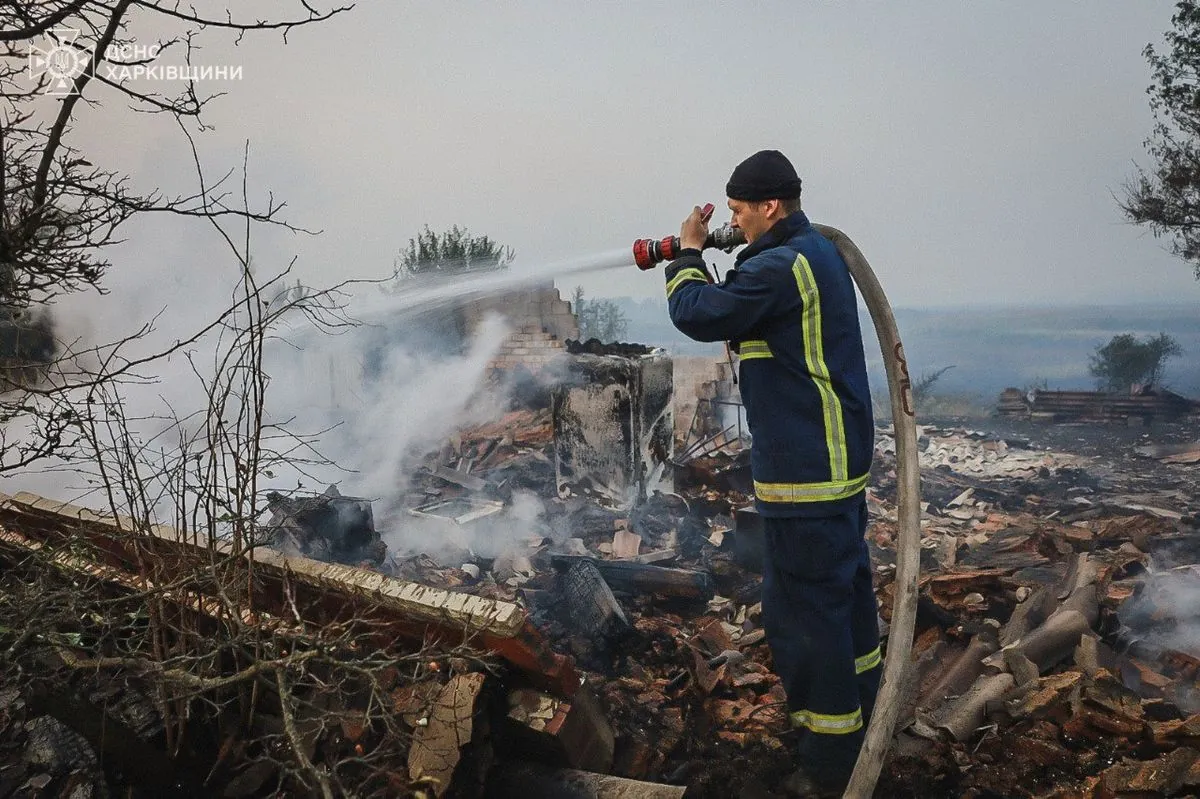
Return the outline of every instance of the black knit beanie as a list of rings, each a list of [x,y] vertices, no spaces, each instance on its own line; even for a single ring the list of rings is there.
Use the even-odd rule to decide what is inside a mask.
[[[751,202],[756,202],[771,199],[795,199],[801,196],[801,181],[789,160],[778,150],[764,150],[756,153],[745,160],[736,167],[726,187],[727,198]]]

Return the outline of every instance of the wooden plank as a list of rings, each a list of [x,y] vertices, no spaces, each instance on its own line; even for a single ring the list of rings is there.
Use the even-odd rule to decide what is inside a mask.
[[[524,610],[515,604],[398,580],[370,570],[285,555],[261,546],[242,555],[254,563],[254,608],[289,618],[297,607],[306,623],[317,625],[358,620],[390,628],[392,634],[421,640],[431,635],[446,640],[474,640],[512,663],[538,683],[572,696],[579,683],[571,660],[553,652],[529,622]],[[154,525],[141,532],[130,518],[101,513],[27,493],[0,497],[0,525],[40,545],[56,546],[83,539],[95,547],[92,566],[133,581],[167,582],[184,569],[210,569],[214,562],[233,555],[228,541],[212,541],[210,547],[191,543],[188,535],[165,525]]]

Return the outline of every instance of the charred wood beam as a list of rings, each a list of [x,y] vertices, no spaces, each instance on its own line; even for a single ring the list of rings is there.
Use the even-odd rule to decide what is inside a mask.
[[[535,685],[570,696],[580,684],[571,660],[553,652],[518,605],[401,581],[372,571],[285,555],[264,547],[235,553],[225,541],[194,543],[193,536],[163,525],[139,526],[130,519],[108,515],[28,494],[0,498],[0,527],[43,545],[79,553],[83,544],[89,545],[86,558],[92,566],[120,574],[133,585],[145,582],[167,586],[184,577],[211,573],[221,564],[242,563],[251,571],[252,607],[281,619],[294,619],[298,613],[303,624],[360,623],[385,641],[398,637],[423,643],[432,639],[450,644],[466,641],[499,655],[524,673]],[[212,580],[189,580],[189,592],[217,590]]]
[[[187,751],[174,758],[160,747],[136,734],[106,707],[94,703],[72,691],[64,691],[61,686],[49,686],[36,681],[30,707],[31,713],[51,715],[86,739],[109,767],[115,766],[132,782],[140,788],[158,795],[169,795],[179,790],[180,784],[198,786],[203,784],[203,769]]]
[[[570,769],[552,769],[521,763],[507,763],[493,769],[489,777],[486,797],[510,797],[519,796],[525,799],[681,799],[687,791],[685,787],[652,783]]]
[[[711,576],[706,572],[644,564],[628,561],[602,561],[582,556],[554,555],[551,562],[559,569],[571,569],[577,562],[584,561],[592,563],[609,586],[614,590],[631,594],[652,594],[665,597],[691,599],[706,601],[712,598],[715,592]]]
[[[609,640],[618,639],[630,631],[631,626],[615,596],[593,561],[585,559],[574,564],[561,578],[570,617],[588,636]]]

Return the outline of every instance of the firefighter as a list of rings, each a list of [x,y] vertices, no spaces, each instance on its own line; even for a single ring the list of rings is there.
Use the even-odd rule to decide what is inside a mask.
[[[739,354],[739,385],[752,439],[751,462],[756,508],[764,522],[763,621],[776,670],[787,693],[790,722],[798,734],[798,769],[788,786],[801,794],[840,795],[853,770],[878,688],[881,669],[877,611],[865,534],[867,519],[865,492],[873,449],[872,409],[854,287],[846,265],[833,244],[814,230],[800,205],[801,182],[788,158],[776,150],[756,152],[736,167],[726,187],[733,225],[744,232],[748,243],[723,282],[712,283],[701,255],[708,230],[699,207],[683,222],[680,235],[681,253],[665,270],[671,322],[688,337],[705,342],[729,341]]]

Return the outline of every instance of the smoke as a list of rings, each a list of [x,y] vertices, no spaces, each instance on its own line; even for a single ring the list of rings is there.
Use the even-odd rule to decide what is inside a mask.
[[[371,498],[381,527],[408,523],[404,493],[419,456],[441,444],[456,427],[493,419],[508,403],[503,391],[485,381],[487,367],[509,331],[500,317],[484,319],[469,342],[448,345],[445,338],[431,335],[430,327],[451,328],[452,307],[439,314],[395,314],[333,335],[318,329],[301,314],[284,319],[265,346],[264,369],[268,377],[264,424],[288,430],[312,445],[293,442],[295,462],[260,476],[259,488],[284,493],[318,493],[335,483],[343,494]],[[153,331],[127,344],[126,357],[139,357],[165,348],[205,327],[235,300],[239,275],[234,268],[203,275],[186,274],[169,281],[124,280],[117,272],[108,297],[69,295],[53,308],[63,349],[76,352],[126,337],[153,319]],[[139,369],[137,377],[121,385],[121,410],[128,424],[126,439],[142,456],[151,502],[161,522],[173,522],[173,502],[158,464],[171,462],[203,425],[208,401],[205,389],[219,369],[218,353],[230,344],[230,331],[216,330],[183,350]],[[107,500],[93,465],[80,457],[46,462],[5,478],[5,492],[31,491],[53,498],[103,509]],[[369,284],[348,301],[347,313],[374,300],[378,288]],[[96,367],[97,355],[93,352],[75,359],[76,366]],[[5,433],[38,434],[14,423]]]
[[[285,318],[267,345],[263,364],[268,377],[265,422],[296,433],[305,443],[294,443],[294,461],[259,477],[260,494],[273,489],[285,495],[319,493],[332,483],[345,495],[373,500],[376,524],[394,550],[403,552],[465,550],[486,558],[520,546],[544,527],[544,509],[535,495],[518,493],[504,510],[457,532],[407,513],[423,499],[409,485],[425,455],[440,448],[455,429],[493,420],[507,409],[512,386],[487,381],[487,370],[509,331],[500,317],[485,319],[465,343],[455,314],[463,299],[540,283],[555,275],[627,265],[627,249],[554,264],[515,266],[502,273],[464,276],[387,296],[374,284],[363,284],[347,302],[347,315],[365,323],[330,335],[298,316]],[[138,255],[106,276],[107,296],[84,293],[60,297],[52,310],[60,350],[69,354],[127,338],[149,324],[150,333],[126,342],[125,358],[140,358],[195,335],[236,300],[241,273],[237,260],[218,250],[205,271],[170,268],[197,251],[213,251],[212,241],[170,221],[138,229]],[[216,330],[176,353],[142,367],[119,391],[131,450],[139,453],[149,486],[149,502],[159,522],[175,523],[174,502],[163,465],[177,459],[183,442],[196,442],[208,408],[207,387],[220,370],[217,354],[230,344],[229,331]],[[0,491],[30,491],[55,499],[104,510],[109,500],[94,465],[79,457],[46,462],[4,477]],[[75,357],[75,364],[95,368],[97,353]],[[4,433],[37,434],[14,423]],[[141,255],[150,250],[160,259],[152,265]],[[543,372],[535,381],[540,385],[557,377]],[[262,280],[270,265],[255,265]]]
[[[1124,625],[1142,636],[1142,640],[1158,648],[1178,651],[1200,659],[1200,566],[1190,565],[1163,571],[1153,570],[1147,573],[1140,591],[1124,603],[1118,611],[1118,616]]]
[[[395,558],[415,554],[425,554],[442,565],[455,566],[467,561],[518,558],[527,554],[549,533],[544,502],[536,493],[521,490],[513,492],[510,503],[497,512],[459,524],[449,518],[431,518],[410,515],[406,518],[393,518],[393,525],[382,533],[382,538]],[[448,513],[468,511],[470,502],[449,501]]]
[[[547,531],[545,523],[545,507],[541,498],[533,492],[519,490],[512,495],[511,503],[503,512],[492,517],[485,517],[473,532],[472,549],[476,555],[486,558],[495,558],[507,552],[526,549],[544,536]]]
[[[321,490],[325,484],[337,484],[343,494],[369,498],[375,502],[375,519],[380,530],[410,521],[404,496],[422,455],[439,447],[456,428],[492,420],[506,408],[508,400],[500,388],[485,382],[487,368],[509,332],[506,321],[496,315],[484,319],[462,353],[444,352],[445,343],[426,334],[429,317],[399,317],[390,325],[364,327],[345,335],[328,336],[312,330],[303,335],[300,349],[276,348],[268,365],[272,375],[271,418],[311,431],[325,429],[315,447],[330,463],[279,477],[297,481],[290,486]]]

